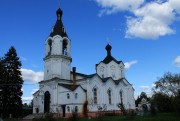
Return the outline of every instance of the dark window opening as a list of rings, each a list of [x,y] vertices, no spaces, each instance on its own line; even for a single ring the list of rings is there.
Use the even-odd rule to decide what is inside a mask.
[[[62,27],[62,32],[65,33],[65,29],[66,28]]]
[[[67,93],[67,99],[70,99],[70,95],[71,94]]]
[[[111,97],[111,90],[108,90],[108,98],[109,104],[112,104]]]
[[[102,78],[104,78],[104,74],[102,74]]]
[[[123,102],[123,95],[121,90],[120,92],[120,100],[122,104]]]
[[[77,114],[78,110],[78,106],[75,106],[75,111]]]
[[[48,55],[50,55],[52,50],[52,40],[50,40],[48,41],[49,49]]]
[[[39,108],[36,108],[36,113],[39,113]]]
[[[79,98],[78,97],[78,93],[75,93],[75,99]]]
[[[67,46],[68,44],[67,40],[63,40],[63,48],[62,52],[63,50],[63,55],[67,55]]]
[[[67,111],[70,112],[70,108],[71,107],[67,106]]]
[[[93,90],[94,102],[94,104],[97,104],[97,89],[95,87]]]

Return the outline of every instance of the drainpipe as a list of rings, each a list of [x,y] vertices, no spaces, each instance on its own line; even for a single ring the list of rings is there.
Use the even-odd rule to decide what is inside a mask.
[[[76,67],[73,67],[72,71],[73,69],[73,85],[76,85]]]

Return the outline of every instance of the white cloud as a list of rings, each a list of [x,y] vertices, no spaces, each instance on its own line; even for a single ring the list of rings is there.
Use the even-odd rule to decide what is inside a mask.
[[[174,63],[176,67],[180,67],[180,56],[177,56],[174,61]]]
[[[31,93],[32,94],[33,94],[40,89],[33,89]]]
[[[141,88],[143,92],[145,92],[148,97],[151,97],[152,95],[152,88],[151,90],[152,86],[150,86],[142,85],[141,87],[140,85],[140,90]]]
[[[175,18],[175,14],[173,13],[173,9],[167,2],[163,3],[159,3],[151,2],[153,3],[149,3],[142,7],[135,10],[133,14],[137,17],[131,17],[127,19],[127,26],[126,37],[138,37],[146,39],[155,39],[159,37],[159,36],[163,36],[165,35],[174,33],[174,30],[170,28],[170,26],[173,22]]]
[[[150,88],[150,86],[145,86],[143,85],[139,87],[144,90],[149,90]]]
[[[125,69],[129,69],[130,67],[138,62],[137,60],[132,60],[134,61],[126,62],[124,63],[125,67]]]
[[[110,14],[115,13],[117,12],[127,10],[125,11],[129,10],[127,11],[132,11],[140,6],[144,1],[145,0],[95,0],[95,3],[96,1],[101,8],[102,8],[101,11],[100,11],[98,16],[101,16],[105,14]]]
[[[22,97],[22,101],[25,102],[26,101],[30,101],[34,98],[31,96],[29,97]]]
[[[23,61],[27,61],[27,58],[26,58],[22,56],[20,56],[20,59]]]
[[[180,1],[178,0],[169,0],[169,3],[172,8],[174,8],[175,12],[178,12],[176,13],[180,14],[180,2],[179,4]]]
[[[128,11],[134,15],[132,16],[128,16],[127,19],[127,28],[125,37],[128,38],[137,37],[145,39],[157,39],[158,37],[167,35],[175,33],[175,30],[172,29],[171,26],[173,22],[179,19],[178,17],[180,13],[180,7],[179,0],[156,0],[148,2],[144,2],[144,0],[95,0],[101,8],[100,13],[99,11],[99,16],[110,14],[123,11]]]
[[[21,68],[23,69],[21,69],[23,80],[25,81],[34,82],[38,82],[44,79],[43,78],[44,73],[42,72],[36,72],[32,70],[26,69]]]

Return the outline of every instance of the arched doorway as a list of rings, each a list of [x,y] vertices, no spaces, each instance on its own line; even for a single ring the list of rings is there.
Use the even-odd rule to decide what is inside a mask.
[[[50,95],[49,91],[46,91],[44,95],[44,113],[49,113],[50,111]]]
[[[148,108],[146,104],[143,104],[142,107],[143,111],[146,112],[148,111]]]

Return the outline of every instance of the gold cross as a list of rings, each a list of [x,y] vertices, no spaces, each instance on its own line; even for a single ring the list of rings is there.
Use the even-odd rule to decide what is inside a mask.
[[[59,9],[60,7],[62,3],[63,2],[59,1],[58,6]]]
[[[109,44],[110,40],[108,37],[106,40],[107,44]]]

